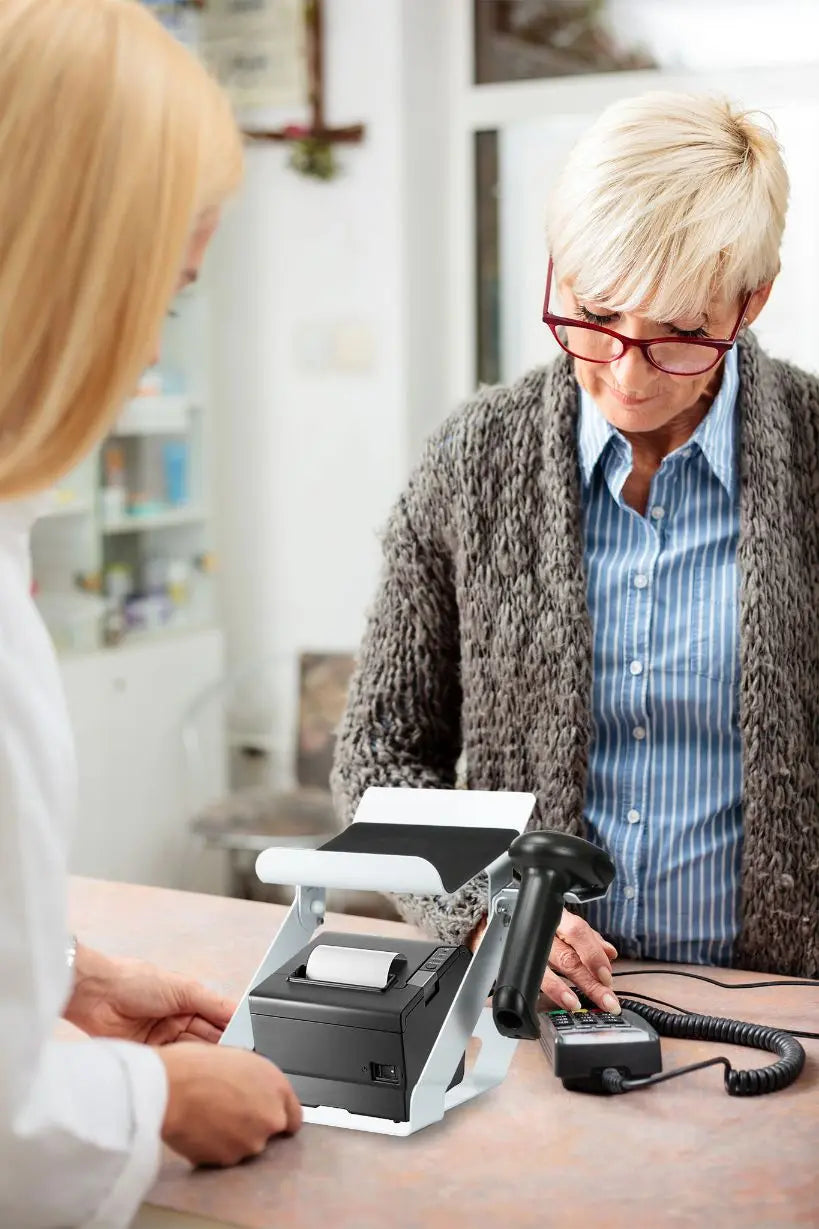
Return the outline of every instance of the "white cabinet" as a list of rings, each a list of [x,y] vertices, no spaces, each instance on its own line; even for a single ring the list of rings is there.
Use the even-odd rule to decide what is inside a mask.
[[[198,696],[223,675],[223,639],[220,630],[175,634],[88,655],[63,658],[62,673],[76,738],[79,773],[79,807],[71,867],[75,874],[146,884],[204,890],[216,888],[213,866],[196,851],[188,835],[189,793],[181,734],[186,712]],[[196,781],[196,796],[219,797],[225,789],[224,738],[216,723],[208,735],[212,753],[203,756],[202,778]]]

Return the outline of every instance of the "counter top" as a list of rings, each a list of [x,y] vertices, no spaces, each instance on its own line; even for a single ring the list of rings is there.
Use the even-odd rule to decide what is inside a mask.
[[[274,1142],[263,1157],[230,1171],[196,1171],[168,1152],[141,1225],[216,1223],[248,1229],[387,1229],[451,1229],[455,1224],[545,1228],[560,1221],[606,1229],[712,1225],[720,1229],[776,1229],[819,1224],[819,1042],[806,1041],[807,1068],[795,1086],[775,1094],[747,1099],[726,1096],[720,1067],[700,1071],[654,1088],[615,1098],[591,1097],[563,1090],[537,1043],[520,1043],[506,1083],[447,1116],[446,1121],[405,1139],[307,1125],[296,1138]],[[116,955],[136,956],[173,968],[238,997],[264,954],[285,910],[273,905],[74,878],[71,891],[71,924],[84,942]],[[617,978],[617,992],[640,991],[694,1010],[819,1032],[819,989],[791,987],[731,991],[655,972],[651,976]],[[725,1052],[739,1066],[763,1065],[771,1057],[752,1050],[663,1039],[665,1070]],[[405,926],[349,917],[328,918],[332,928],[390,936],[409,933]],[[720,970],[714,975],[727,982],[747,977],[735,970]],[[176,1214],[160,1220],[160,1207]]]

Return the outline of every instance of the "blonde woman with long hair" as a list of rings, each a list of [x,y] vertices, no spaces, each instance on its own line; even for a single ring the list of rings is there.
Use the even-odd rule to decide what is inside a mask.
[[[242,145],[225,96],[197,62],[138,4],[122,0],[0,0],[0,532],[0,1037],[0,1225],[12,1227],[123,1226],[131,1220],[155,1173],[162,1139],[194,1162],[231,1163],[262,1150],[272,1136],[299,1128],[301,1108],[279,1070],[253,1054],[216,1047],[232,1005],[194,983],[138,963],[118,963],[72,942],[66,934],[67,851],[76,796],[71,741],[54,654],[29,596],[28,532],[41,494],[98,443],[156,351],[163,316],[177,290],[194,279],[223,204],[241,181]],[[61,1013],[93,1038],[81,1043],[52,1041],[53,1028]]]

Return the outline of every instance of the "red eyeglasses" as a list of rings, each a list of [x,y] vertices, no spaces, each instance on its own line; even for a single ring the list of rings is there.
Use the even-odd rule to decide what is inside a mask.
[[[694,376],[710,370],[733,348],[753,294],[747,294],[732,334],[729,339],[688,338],[669,336],[640,340],[627,337],[601,325],[556,315],[549,310],[553,271],[553,262],[550,258],[549,262],[542,320],[547,324],[561,348],[571,356],[590,362],[605,364],[619,359],[632,347],[638,348],[649,363],[659,370],[669,374]]]

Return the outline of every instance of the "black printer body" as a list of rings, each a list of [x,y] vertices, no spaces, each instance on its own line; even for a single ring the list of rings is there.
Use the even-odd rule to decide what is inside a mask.
[[[359,1115],[402,1122],[409,1121],[411,1095],[471,961],[468,948],[422,941],[331,933],[321,935],[249,992],[254,1050],[275,1062],[289,1078],[303,1106],[337,1107]],[[386,986],[378,988],[307,979],[306,966],[314,947],[389,949],[397,953]],[[451,1088],[463,1079],[463,1055],[449,1083]]]

